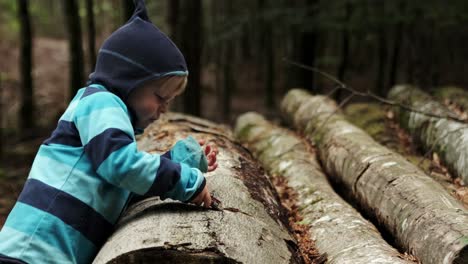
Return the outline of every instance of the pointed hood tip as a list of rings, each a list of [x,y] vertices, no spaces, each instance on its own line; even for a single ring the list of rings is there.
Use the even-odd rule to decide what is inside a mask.
[[[138,17],[139,18],[146,21],[151,22],[149,18],[144,0],[134,0],[135,9],[133,14],[129,21],[131,21]]]

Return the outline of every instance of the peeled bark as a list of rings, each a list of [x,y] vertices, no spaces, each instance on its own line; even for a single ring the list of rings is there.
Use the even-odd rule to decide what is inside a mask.
[[[206,121],[182,115],[171,114],[165,118],[150,126],[138,141],[139,148],[149,152],[163,153],[169,149],[176,141],[189,135],[214,143],[219,148],[218,161],[219,166],[215,171],[206,174],[207,184],[212,194],[222,202],[222,210],[204,209],[200,207],[170,200],[161,201],[157,198],[151,198],[138,202],[130,207],[119,221],[116,230],[100,251],[93,263],[302,263],[296,252],[297,247],[291,234],[288,230],[284,213],[279,204],[277,195],[268,179],[246,150],[232,141],[228,132]]]
[[[397,244],[417,257],[424,263],[466,263],[468,259],[468,211],[452,197],[437,183],[401,156],[382,146],[376,142],[362,130],[350,124],[339,112],[335,103],[326,97],[322,96],[312,96],[303,90],[294,90],[289,92],[282,102],[283,111],[299,130],[304,132],[308,139],[316,143],[320,158],[326,171],[332,180],[341,184],[345,189],[368,214],[372,216],[393,235]]]
[[[400,113],[398,114],[400,122],[426,150],[438,153],[450,171],[461,179],[461,184],[464,185],[468,183],[468,124],[459,122],[445,118],[432,117],[422,114],[409,111],[402,109],[395,109]],[[420,111],[443,116],[453,116],[449,109],[440,103],[434,100],[427,94],[415,87],[404,85],[399,85],[392,88],[388,96],[391,99]]]
[[[261,116],[255,113],[247,113],[237,119],[236,128],[236,136],[245,144],[268,171],[272,177],[286,177],[289,186],[297,193],[298,208],[300,216],[304,219],[300,223],[308,226],[310,237],[315,243],[320,254],[328,256],[327,263],[351,263],[355,264],[384,263],[412,263],[409,261],[403,260],[401,254],[385,242],[375,227],[361,216],[357,211],[338,196],[331,187],[314,154],[303,140],[286,129],[282,129],[269,123]]]

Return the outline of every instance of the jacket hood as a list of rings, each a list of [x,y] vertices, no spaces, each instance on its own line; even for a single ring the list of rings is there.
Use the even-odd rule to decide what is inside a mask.
[[[98,53],[96,64],[94,72],[90,74],[88,84],[100,84],[106,87],[110,91],[118,96],[126,103],[129,95],[131,91],[148,81],[158,79],[165,76],[172,75],[178,75],[183,76],[188,75],[186,62],[181,52],[172,41],[151,22],[148,16],[145,5],[144,0],[135,0],[135,9],[134,13],[127,23],[114,32],[105,40]]]

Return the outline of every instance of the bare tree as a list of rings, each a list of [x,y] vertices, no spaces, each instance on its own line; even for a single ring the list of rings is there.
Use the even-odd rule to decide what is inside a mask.
[[[64,11],[66,18],[66,23],[69,40],[70,64],[70,86],[71,92],[70,96],[73,97],[78,89],[83,85],[84,68],[83,59],[82,36],[79,14],[78,13],[78,5],[76,0],[69,0],[63,1],[64,7]]]
[[[21,88],[21,99],[20,122],[21,129],[29,129],[34,127],[33,108],[34,110],[33,90],[32,67],[32,33],[29,10],[29,0],[20,0],[17,2],[18,6],[18,14],[21,30],[21,41],[20,56]]]
[[[95,27],[93,7],[94,6],[93,1],[94,0],[86,0],[87,21],[88,35],[88,42],[89,64],[91,73],[94,69],[96,59],[95,42]]]

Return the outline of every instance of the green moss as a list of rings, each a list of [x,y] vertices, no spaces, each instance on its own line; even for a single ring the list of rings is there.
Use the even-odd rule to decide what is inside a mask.
[[[432,161],[430,159],[424,158],[420,156],[410,155],[406,155],[405,157],[414,165],[422,169],[424,172],[429,173],[431,168]]]
[[[244,140],[248,139],[248,135],[249,135],[251,129],[255,127],[255,124],[249,124],[245,126],[242,129],[236,133],[236,137],[242,140]]]
[[[357,103],[348,105],[345,109],[345,113],[346,117],[349,121],[367,132],[368,134],[377,139],[384,135],[386,131],[385,122],[385,111],[382,105],[374,103]]]

